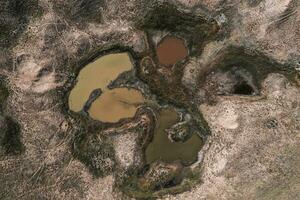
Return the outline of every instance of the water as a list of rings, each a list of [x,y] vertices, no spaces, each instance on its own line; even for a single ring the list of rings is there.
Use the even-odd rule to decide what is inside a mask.
[[[188,51],[185,45],[184,40],[174,37],[168,36],[166,36],[158,46],[156,51],[157,53],[158,59],[159,61],[162,65],[171,66],[182,60],[188,55]]]
[[[168,138],[166,132],[164,131],[166,128],[170,128],[173,124],[177,123],[179,119],[177,112],[173,109],[163,109],[160,113],[157,124],[155,130],[153,141],[148,145],[145,152],[146,158],[146,162],[150,164],[155,161],[160,160],[167,162],[171,162],[177,160],[185,161],[190,162],[196,161],[198,153],[202,147],[203,143],[200,137],[195,134],[189,139],[185,143],[179,142],[171,142]]]
[[[81,111],[93,90],[100,88],[103,92],[91,105],[88,111],[89,115],[94,119],[105,122],[117,122],[121,119],[130,118],[134,116],[139,105],[141,105],[145,100],[141,92],[135,89],[130,89],[125,87],[112,89],[107,88],[110,82],[114,80],[122,73],[133,69],[133,66],[127,53],[119,53],[104,56],[89,64],[81,70],[77,79],[77,82],[69,97],[69,103],[70,109],[76,112]],[[159,114],[158,121],[156,125],[153,139],[146,149],[146,160],[148,164],[158,160],[169,162],[179,160],[191,162],[196,160],[198,152],[202,146],[202,142],[201,138],[194,134],[190,139],[183,143],[181,142],[174,143],[169,140],[164,130],[171,127],[174,124],[178,122],[179,118],[178,113],[173,109],[167,108],[169,109],[162,109]],[[172,38],[170,39],[166,38],[164,42],[174,42]],[[174,39],[178,42],[181,43],[182,41],[178,39]],[[175,59],[179,59],[178,55]]]
[[[129,55],[126,53],[117,53],[115,54],[111,54],[103,56],[91,63],[84,67],[80,72],[77,78],[77,82],[75,86],[72,90],[69,97],[69,107],[71,110],[76,112],[81,111],[85,103],[88,99],[92,91],[99,88],[104,92],[107,90],[107,86],[110,82],[114,80],[123,72],[132,70],[133,68]]]
[[[142,94],[138,90],[125,88],[114,88],[116,89],[108,90],[105,92],[97,99],[93,102],[89,111],[90,116],[95,119],[105,122],[118,122],[120,119],[125,118],[133,117],[135,114],[138,106],[144,102],[144,98]]]
[[[72,90],[69,97],[69,106],[72,111],[78,112],[82,110],[89,97],[93,90],[100,88],[103,92],[91,105],[88,111],[92,118],[105,122],[117,122],[123,118],[129,118],[134,116],[138,106],[144,102],[144,98],[140,91],[134,89],[122,88],[108,89],[107,87],[111,81],[114,81],[121,73],[134,69],[129,56],[127,53],[118,53],[116,54],[111,54],[104,56],[89,64],[80,71],[75,87]]]

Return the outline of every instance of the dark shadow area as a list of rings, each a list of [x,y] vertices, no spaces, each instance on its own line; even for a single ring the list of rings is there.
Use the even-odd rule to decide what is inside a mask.
[[[254,91],[252,87],[248,84],[246,84],[248,83],[244,81],[240,83],[239,83],[236,85],[235,85],[233,93],[235,94],[242,95],[253,95],[254,93]]]
[[[3,107],[5,102],[9,95],[9,91],[5,85],[5,80],[6,82],[5,78],[0,75],[0,115],[3,110]]]
[[[7,86],[6,85],[6,81],[5,77],[0,77],[0,152],[2,152],[5,154],[13,154],[13,155],[22,153],[24,151],[24,147],[21,141],[21,133],[20,126],[17,121],[16,121],[5,113],[5,105],[10,92]]]
[[[1,141],[1,145],[3,149],[5,154],[19,154],[23,152],[24,151],[24,147],[21,141],[20,128],[19,124],[14,120],[10,117],[5,117],[5,119],[3,121],[4,125],[3,123],[1,128],[1,123],[0,125],[2,132],[0,137]]]

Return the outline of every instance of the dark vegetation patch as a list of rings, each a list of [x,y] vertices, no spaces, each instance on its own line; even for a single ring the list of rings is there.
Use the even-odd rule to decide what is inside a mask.
[[[88,38],[83,37],[78,40],[79,45],[78,49],[76,53],[76,56],[83,56],[88,53],[88,52],[91,48],[91,44]]]
[[[196,108],[192,101],[193,95],[188,88],[185,87],[182,82],[184,63],[189,59],[187,59],[172,66],[174,67],[168,67],[160,66],[158,60],[156,53],[156,44],[152,39],[152,35],[160,31],[168,31],[170,36],[177,36],[185,40],[189,51],[189,57],[194,55],[199,56],[205,43],[213,39],[218,30],[218,26],[215,21],[196,14],[191,12],[186,12],[178,9],[175,5],[165,2],[163,3],[153,3],[152,7],[148,10],[142,18],[136,24],[137,28],[144,30],[147,34],[147,38],[150,49],[147,56],[139,60],[140,67],[137,70],[137,76],[148,85],[152,93],[157,94],[159,101],[160,101],[169,103],[179,107],[184,107],[190,112],[197,113]],[[199,122],[205,131],[209,132],[206,122],[204,122],[203,117],[199,113],[195,115],[199,118]]]
[[[7,87],[5,85],[5,80],[4,78],[0,76],[0,113],[2,112],[4,104],[6,100],[9,95],[9,91]]]
[[[100,88],[98,89],[94,89],[91,93],[88,99],[84,105],[82,110],[86,115],[90,115],[88,113],[88,111],[90,108],[92,104],[97,98],[101,96],[102,92],[103,93],[101,89]]]
[[[206,76],[206,80],[202,89],[204,88],[207,92],[208,95],[258,95],[259,93],[258,87],[256,82],[254,80],[253,74],[252,74],[247,70],[241,67],[234,66],[230,70],[226,71],[225,72],[220,69],[217,69],[209,74],[210,75]]]
[[[12,70],[13,63],[12,54],[11,56],[11,51],[4,48],[1,48],[1,43],[0,45],[0,69],[7,70],[9,71]],[[2,76],[0,75],[0,79],[3,79],[1,78]]]
[[[110,173],[115,169],[115,164],[114,149],[111,143],[105,138],[95,133],[91,133],[87,132],[79,132],[75,138],[72,145],[73,155],[87,166],[91,173],[97,177],[101,177]],[[98,134],[100,131],[98,128]]]
[[[78,126],[74,137],[70,144],[73,156],[84,164],[94,176],[98,177],[105,176],[113,172],[118,170],[118,166],[116,164],[115,155],[115,151],[112,144],[113,136],[119,134],[124,134],[123,131],[134,132],[138,133],[139,137],[137,142],[139,145],[137,151],[139,152],[143,152],[146,143],[149,143],[149,139],[153,130],[151,129],[153,128],[147,120],[143,121],[142,117],[149,117],[151,122],[154,122],[154,117],[149,109],[138,109],[138,110],[133,120],[129,118],[124,119],[117,123],[102,123],[96,120],[93,120],[87,116],[79,113],[71,113],[73,119],[75,119]],[[105,130],[110,129],[115,128],[116,132],[110,132],[108,135],[104,135]],[[135,166],[134,169],[135,170],[141,166]],[[133,125],[129,127],[127,125],[130,123]]]
[[[293,80],[296,73],[295,69],[293,67],[279,64],[260,53],[256,52],[251,52],[241,47],[230,47],[219,54],[211,65],[209,66],[209,70],[203,74],[199,74],[198,81],[198,85],[208,91],[208,95],[219,95],[217,94],[226,95],[230,94],[243,95],[259,95],[262,81],[271,73],[280,73]]]
[[[156,199],[168,194],[175,195],[189,190],[201,181],[201,170],[198,168],[192,171],[189,167],[185,167],[176,172],[166,172],[166,170],[156,169],[153,175],[149,173],[151,166],[147,165],[142,169],[138,170],[133,169],[128,171],[124,176],[117,176],[115,184],[119,189],[127,195],[132,198],[139,199]],[[157,177],[162,177],[160,178],[156,180]],[[150,174],[150,176],[146,176]],[[152,184],[149,183],[152,182]]]
[[[194,119],[195,123],[198,127],[200,134],[204,136],[209,135],[210,131],[208,126],[201,113],[198,112],[198,108],[193,102],[193,95],[188,88],[185,87],[182,82],[183,70],[184,66],[180,64],[172,67],[174,68],[166,67],[161,67],[155,64],[151,57],[145,57],[141,62],[140,66],[137,70],[138,77],[148,85],[152,93],[156,94],[160,103],[163,102],[180,108],[184,108],[187,112],[191,114]]]
[[[135,75],[135,72],[133,71],[129,71],[119,74],[118,76],[115,80],[111,81],[107,87],[110,89],[112,89],[124,86],[129,86],[131,88],[138,88],[138,86],[143,87],[144,90],[146,90],[146,85],[141,82]]]
[[[43,11],[39,4],[39,0],[4,0],[0,2],[0,47],[8,47],[14,43],[20,34],[24,31],[30,20],[32,18],[38,17],[42,15]]]
[[[174,5],[166,2],[162,3],[155,2],[152,6],[141,19],[142,20],[137,21],[136,26],[141,29],[150,33],[157,31],[166,31],[170,32],[175,35],[178,35],[184,38],[188,41],[188,46],[190,50],[190,55],[199,52],[199,48],[201,49],[205,41],[212,38],[218,30],[218,26],[216,22],[211,19],[207,19],[203,17],[190,12],[184,12],[180,10]]]
[[[188,103],[189,97],[187,88],[183,85],[181,81],[183,74],[183,66],[175,66],[173,69],[168,67],[160,67],[156,65],[150,57],[146,57],[141,61],[141,65],[138,71],[138,75],[140,79],[147,83],[153,93],[158,95],[162,99],[168,102],[176,104],[181,105]]]
[[[266,78],[268,74],[273,73],[282,73],[288,77],[292,77],[290,76],[296,71],[290,66],[282,65],[278,63],[264,55],[258,52],[252,52],[248,51],[244,48],[240,47],[231,47],[226,50],[224,54],[221,56],[221,60],[219,60],[219,63],[216,67],[224,71],[228,70],[235,66],[245,69],[250,72],[254,75],[256,81],[259,82]]]
[[[19,154],[23,152],[24,148],[23,144],[21,142],[20,127],[17,122],[10,117],[4,117],[4,118],[0,116],[0,117],[4,119],[0,119],[0,126],[1,130],[0,135],[0,145],[2,148],[5,154]]]
[[[77,25],[78,26],[83,26],[84,24],[93,22],[97,23],[101,23],[102,21],[102,10],[105,6],[105,1],[103,0],[64,0],[66,1],[61,1],[54,3],[54,7],[57,12],[71,23],[73,23]]]
[[[66,32],[67,27],[66,23],[61,20],[57,20],[56,22],[51,24],[47,25],[45,32],[46,33],[44,39],[45,43],[45,47],[43,48],[48,48],[55,47],[55,45],[59,47],[56,43],[61,43],[61,40],[58,40],[62,35],[65,30]]]
[[[24,151],[24,147],[22,143],[21,142],[21,136],[20,127],[18,123],[12,118],[6,115],[5,110],[5,104],[7,99],[9,95],[9,90],[6,85],[6,81],[4,77],[0,77],[0,149],[3,153],[8,154],[19,154],[23,152]]]

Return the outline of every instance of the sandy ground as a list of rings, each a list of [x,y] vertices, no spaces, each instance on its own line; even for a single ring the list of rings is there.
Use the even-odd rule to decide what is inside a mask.
[[[138,0],[120,1],[109,1],[106,8],[102,11],[103,23],[86,23],[86,28],[80,28],[61,17],[52,6],[60,0],[41,0],[40,4],[45,12],[39,19],[32,19],[26,29],[10,52],[14,63],[12,69],[0,71],[9,78],[9,82],[13,92],[9,97],[6,112],[20,122],[22,133],[22,141],[26,148],[25,153],[19,156],[5,156],[0,158],[0,175],[3,199],[127,199],[113,187],[114,179],[112,175],[102,178],[94,178],[83,164],[73,158],[69,146],[76,123],[62,112],[62,95],[55,92],[65,84],[71,74],[69,68],[94,49],[108,48],[115,44],[120,44],[132,47],[136,51],[141,52],[146,48],[144,34],[133,27],[132,21],[143,9]],[[199,105],[200,110],[211,127],[212,133],[204,147],[203,172],[202,182],[190,191],[173,196],[167,196],[162,199],[229,199],[288,199],[292,200],[300,198],[300,162],[299,158],[300,148],[300,88],[279,74],[270,74],[264,82],[262,97],[248,97],[234,96],[218,98],[216,105]],[[255,4],[251,1],[229,1],[223,4],[220,0],[202,1],[178,0],[173,2],[185,9],[199,9],[213,17],[219,22],[222,30],[230,26],[229,34],[221,40],[212,42],[206,45],[202,57],[191,64],[190,68],[200,68],[211,60],[218,51],[232,44],[258,50],[281,63],[292,63],[293,67],[299,68],[300,20],[300,6],[298,0],[262,0]],[[114,139],[119,161],[126,167],[126,160],[131,160],[133,146],[130,142],[131,134]],[[190,74],[186,73],[183,81],[192,85],[195,78]],[[123,139],[129,143],[122,143]]]

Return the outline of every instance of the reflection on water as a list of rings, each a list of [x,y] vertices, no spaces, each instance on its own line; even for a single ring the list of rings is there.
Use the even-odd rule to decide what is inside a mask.
[[[180,160],[184,161],[191,162],[195,161],[200,150],[203,144],[201,138],[195,134],[191,135],[193,136],[185,142],[171,142],[168,138],[167,133],[163,130],[169,128],[179,120],[179,117],[177,113],[174,109],[163,109],[160,113],[155,130],[154,136],[152,142],[147,146],[145,154],[146,156],[146,162],[150,164],[155,161],[160,160],[168,162],[171,162],[176,160]]]
[[[167,66],[171,66],[179,61],[183,60],[188,54],[188,51],[185,45],[183,40],[175,37],[167,36],[162,41],[158,46],[157,49],[157,55],[160,63]]]
[[[99,88],[104,92],[108,88],[106,88],[109,83],[117,78],[120,73],[131,70],[133,66],[127,53],[118,53],[116,54],[112,54],[106,55],[89,64],[82,69],[79,74],[77,78],[77,83],[70,93],[69,100],[69,106],[71,110],[77,112],[81,110],[88,99],[92,91]]]
[[[138,105],[144,102],[144,99],[142,95],[138,90],[125,88],[116,88],[105,92],[97,99],[93,103],[89,111],[90,116],[95,119],[105,122],[118,122],[120,119],[125,118],[134,117]]]

